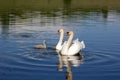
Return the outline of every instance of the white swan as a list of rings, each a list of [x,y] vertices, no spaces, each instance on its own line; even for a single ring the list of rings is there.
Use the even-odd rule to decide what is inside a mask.
[[[60,37],[58,42],[56,46],[56,49],[60,51],[62,49],[63,43],[64,34],[64,30],[62,29],[60,29],[56,32],[61,35],[60,36]]]
[[[72,42],[74,35],[73,31],[70,31],[65,34],[68,36],[69,36],[69,38],[67,42],[64,42],[64,44],[62,48],[61,53],[63,55],[74,55],[78,54],[81,50],[85,48],[85,46],[84,41],[79,42],[78,39],[74,40],[72,44]]]
[[[58,30],[57,33],[58,34],[60,34],[59,40],[56,46],[54,46],[46,47],[46,41],[43,41],[43,45],[37,45],[33,47],[36,49],[44,49],[48,48],[55,49],[59,51],[62,49],[63,43],[64,34],[64,30],[62,28]]]

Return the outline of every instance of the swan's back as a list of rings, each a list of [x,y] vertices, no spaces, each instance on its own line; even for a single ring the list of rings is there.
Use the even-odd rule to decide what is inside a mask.
[[[78,53],[85,47],[84,42],[85,41],[79,42],[79,40],[77,39],[75,40],[74,40],[72,45],[70,47],[68,51],[68,54],[71,55],[76,55],[74,54]]]

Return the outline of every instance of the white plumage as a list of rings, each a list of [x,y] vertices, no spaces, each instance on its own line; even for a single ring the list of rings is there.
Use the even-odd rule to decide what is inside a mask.
[[[60,51],[62,49],[63,43],[64,34],[64,30],[63,29],[59,29],[57,33],[60,34],[60,37],[58,42],[56,46],[56,49]]]
[[[64,42],[61,52],[62,55],[74,55],[78,54],[81,50],[85,48],[85,46],[84,41],[81,41],[81,42],[77,39],[73,41],[72,40],[74,36],[74,35],[73,31],[69,31],[68,33],[67,31],[67,36],[68,34],[69,38],[67,42]]]

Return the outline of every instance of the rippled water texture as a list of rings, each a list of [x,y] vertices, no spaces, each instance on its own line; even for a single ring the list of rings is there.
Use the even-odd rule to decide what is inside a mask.
[[[30,7],[25,7],[25,10],[21,11],[20,12],[19,4],[18,6],[16,5],[19,10],[16,10],[10,9],[10,11],[4,11],[0,10],[0,65],[0,80],[120,80],[120,25],[120,12],[119,10],[104,8],[106,9],[92,9],[94,8],[86,9],[73,9],[75,10],[70,9],[70,3],[69,1],[64,3],[69,4],[69,5],[64,5],[64,8],[60,8],[56,10],[37,10],[37,5],[32,9],[27,11],[26,9],[32,8]],[[42,44],[43,40],[47,40],[47,46],[54,46],[56,45],[59,38],[59,35],[56,34],[56,31],[60,28],[62,28],[66,31],[73,30],[75,34],[74,39],[79,38],[79,41],[84,40],[86,47],[80,54],[79,56],[69,56],[69,57],[58,55],[60,54],[56,51],[49,48],[40,50],[38,49],[34,49],[33,46],[40,44]],[[69,38],[65,36],[64,40],[68,39]]]

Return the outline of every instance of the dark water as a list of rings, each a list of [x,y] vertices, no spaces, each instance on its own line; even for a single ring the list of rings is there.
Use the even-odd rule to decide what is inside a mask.
[[[45,12],[37,10],[35,11],[26,11],[22,13],[18,14],[18,13],[13,11],[13,13],[9,12],[10,11],[4,12],[1,11],[0,15],[0,80],[55,80],[120,80],[120,45],[120,12],[119,10],[109,9],[100,9],[94,10],[88,9],[90,10],[79,9],[72,11],[71,12],[70,6],[71,3],[68,1],[64,2],[66,4],[64,9],[54,10],[56,11]],[[39,50],[33,49],[33,46],[40,44],[42,44],[42,41],[45,40],[47,41],[47,46],[55,46],[57,43],[59,37],[60,36],[56,34],[56,31],[60,28],[64,28],[65,32],[69,30],[73,30],[75,34],[74,39],[79,38],[79,40],[84,40],[86,45],[86,48],[81,52],[80,56],[71,56],[68,58],[64,57],[66,56],[61,56],[54,50],[52,50],[48,48],[44,50]],[[67,37],[65,37],[64,40],[67,40]]]

